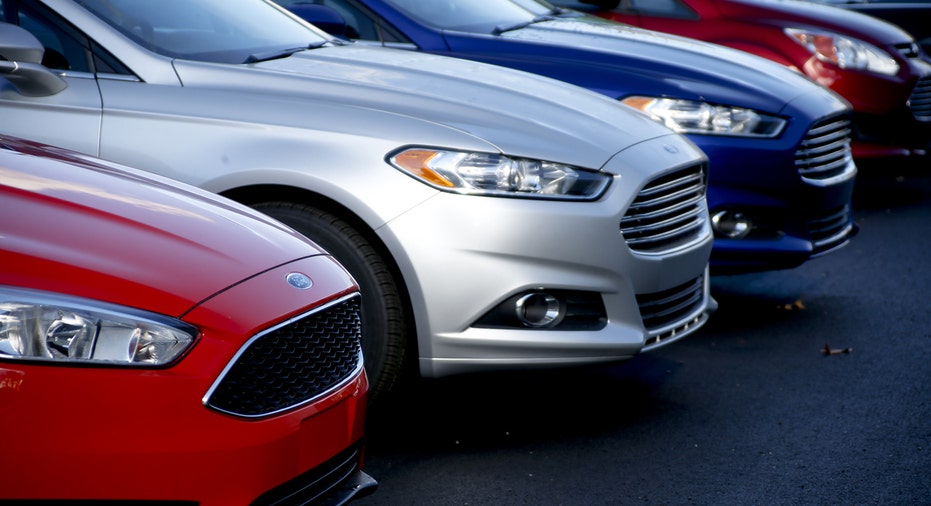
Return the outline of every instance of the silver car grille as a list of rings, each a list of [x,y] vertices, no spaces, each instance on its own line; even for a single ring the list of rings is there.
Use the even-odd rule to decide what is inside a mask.
[[[686,283],[664,291],[647,294],[640,294],[636,296],[642,319],[649,336],[645,344],[644,351],[659,347],[687,334],[689,330],[704,323],[708,316],[703,310],[705,303],[705,276],[703,275]]]
[[[809,130],[803,139],[795,155],[795,165],[803,180],[811,184],[823,185],[830,181],[850,175],[855,171],[850,145],[850,120],[846,117],[832,117],[817,122]]]
[[[244,417],[256,417],[267,416],[311,402],[348,382],[362,368],[361,341],[360,296],[354,295],[314,310],[270,329],[253,337],[237,354],[205,397],[205,404],[209,407],[226,413]]]
[[[620,229],[629,247],[634,251],[646,253],[660,253],[681,247],[697,240],[702,236],[706,207],[704,199],[706,186],[704,166],[695,165],[660,177],[652,181],[639,192],[621,221]]]
[[[931,119],[931,76],[925,76],[919,80],[910,97],[908,104],[911,111],[915,118],[922,120],[927,120]]]

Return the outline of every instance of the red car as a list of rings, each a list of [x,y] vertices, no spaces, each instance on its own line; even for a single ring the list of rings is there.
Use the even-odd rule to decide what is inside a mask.
[[[608,19],[644,28],[720,44],[768,58],[804,73],[811,79],[832,89],[852,104],[854,110],[853,155],[858,159],[893,156],[928,156],[931,151],[931,64],[913,37],[898,27],[867,15],[819,3],[791,0],[555,0],[555,4],[594,13]]]
[[[273,504],[287,496],[293,505],[319,499],[339,504],[372,491],[378,484],[361,470],[367,384],[360,351],[359,295],[355,281],[332,257],[281,224],[238,205],[193,188],[58,149],[0,136],[0,432],[3,436],[0,500],[137,500],[208,505]]]

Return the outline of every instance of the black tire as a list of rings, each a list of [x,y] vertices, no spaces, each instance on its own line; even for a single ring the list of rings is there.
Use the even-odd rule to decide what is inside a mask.
[[[255,209],[288,225],[318,244],[338,260],[351,274],[359,284],[362,296],[362,350],[370,386],[369,399],[371,403],[388,394],[402,376],[407,365],[406,360],[408,350],[406,313],[398,283],[388,265],[370,241],[348,222],[330,213],[308,205],[286,202],[264,202],[252,205]]]

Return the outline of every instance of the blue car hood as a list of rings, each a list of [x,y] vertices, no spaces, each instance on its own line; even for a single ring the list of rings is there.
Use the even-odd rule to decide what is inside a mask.
[[[744,107],[777,114],[790,102],[799,96],[810,93],[834,94],[815,84],[800,74],[768,60],[717,45],[681,37],[588,18],[575,18],[541,22],[497,36],[446,32],[446,38],[454,54],[539,73],[572,82],[615,98],[642,94],[670,96]]]

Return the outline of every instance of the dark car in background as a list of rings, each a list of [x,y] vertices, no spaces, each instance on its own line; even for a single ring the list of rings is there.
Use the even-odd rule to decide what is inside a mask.
[[[722,47],[606,22],[596,17],[560,10],[537,0],[488,0],[481,2],[462,0],[277,0],[308,21],[359,44],[392,47],[470,59],[545,75],[596,91],[631,106],[688,137],[709,156],[711,167],[707,194],[715,237],[710,266],[715,273],[756,271],[793,267],[843,246],[855,232],[850,205],[856,170],[848,145],[850,107],[835,94],[770,61]]]
[[[588,11],[617,22],[720,44],[764,57],[794,69],[843,96],[854,107],[853,149],[856,160],[906,156],[927,158],[931,149],[931,65],[912,36],[899,27],[865,14],[808,1],[791,0],[555,0],[559,5]]]
[[[0,349],[0,430],[4,436],[0,500],[36,500],[72,504],[122,503],[227,505],[268,504],[285,497],[335,504],[372,492],[378,484],[361,470],[367,388],[361,352],[358,287],[347,271],[326,253],[290,229],[254,211],[201,190],[57,148],[0,135]]]

